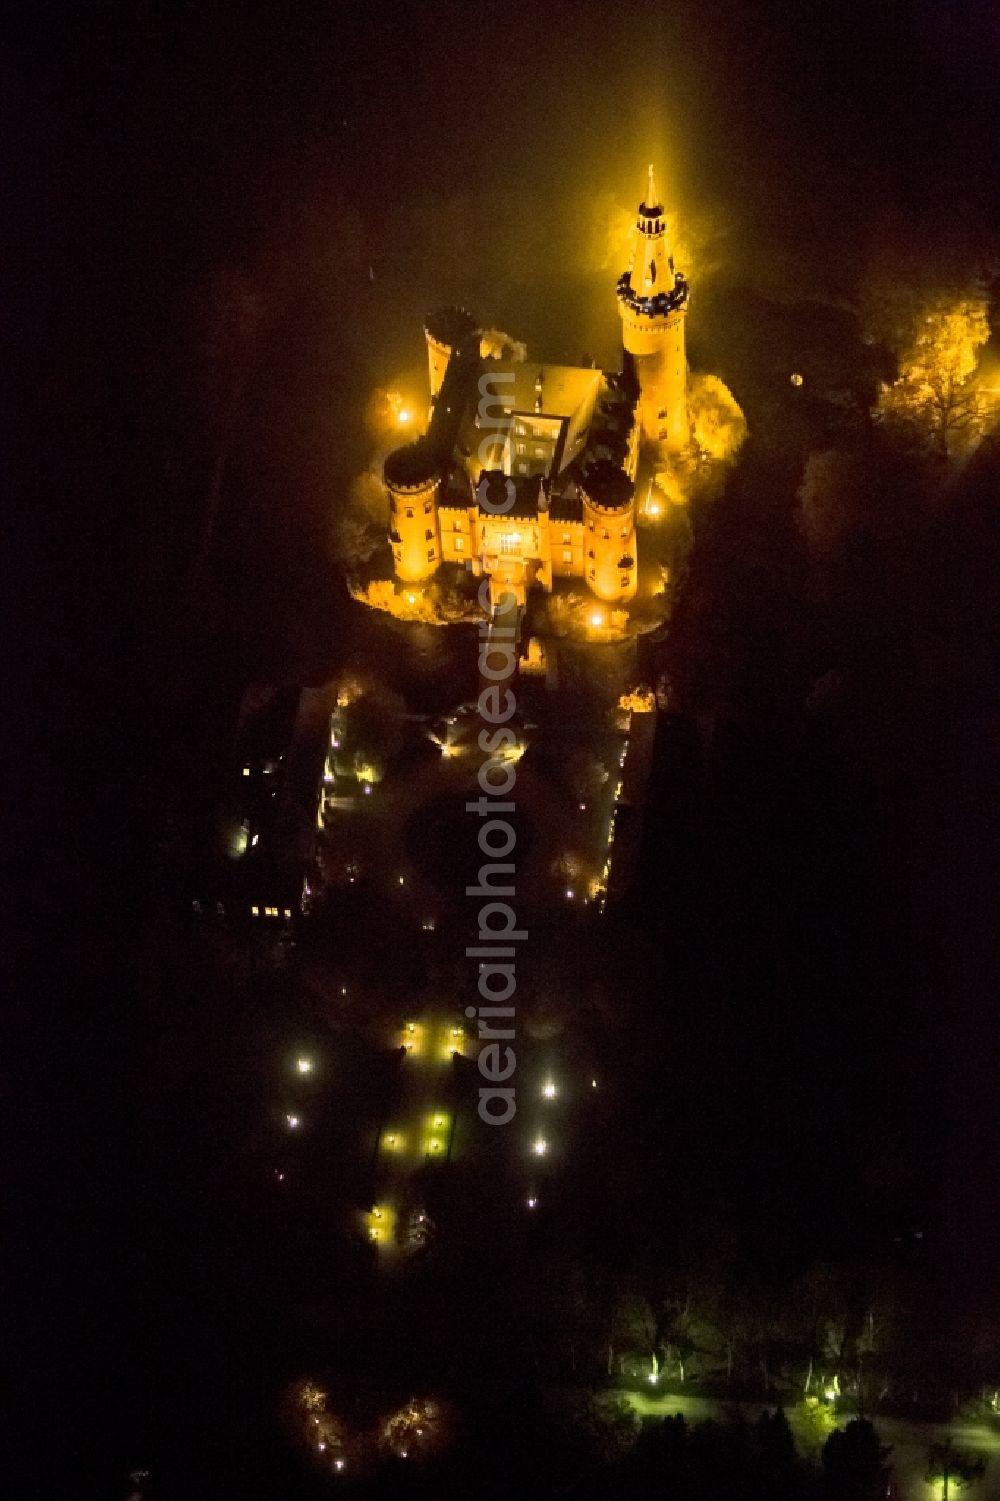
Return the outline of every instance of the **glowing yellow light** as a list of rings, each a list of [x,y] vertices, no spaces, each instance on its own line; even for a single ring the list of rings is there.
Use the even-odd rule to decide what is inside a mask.
[[[401,408],[398,413],[398,420],[400,424],[404,425],[408,423],[410,419],[410,412],[406,409]]]
[[[259,906],[252,906],[251,911],[253,916],[260,916],[260,910]]]
[[[552,1099],[556,1097],[557,1089],[555,1082],[549,1078],[543,1085],[542,1090],[543,1097],[547,1099]]]
[[[243,768],[242,773],[244,777],[249,777],[251,773],[251,768],[246,764]]]
[[[592,612],[590,619],[590,623],[592,627],[596,629],[602,627],[604,623],[604,618],[603,613],[599,611]]]
[[[534,1141],[532,1149],[535,1155],[541,1156],[546,1154],[548,1148],[548,1144],[544,1138],[540,1136]]]
[[[302,1056],[296,1059],[296,1068],[299,1074],[308,1074],[313,1070],[314,1064],[310,1058]]]

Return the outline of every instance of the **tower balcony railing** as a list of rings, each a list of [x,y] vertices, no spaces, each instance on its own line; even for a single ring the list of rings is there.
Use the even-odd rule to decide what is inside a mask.
[[[630,310],[646,316],[661,316],[677,310],[686,304],[689,294],[689,285],[680,273],[675,273],[674,287],[669,291],[658,293],[652,296],[642,296],[635,291],[631,284],[631,273],[627,271],[618,278],[617,289],[618,300]]]

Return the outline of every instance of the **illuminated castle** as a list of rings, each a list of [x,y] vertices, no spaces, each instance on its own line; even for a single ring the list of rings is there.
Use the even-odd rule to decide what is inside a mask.
[[[624,336],[620,372],[492,358],[482,354],[480,328],[465,309],[447,308],[426,322],[431,412],[425,436],[390,453],[383,468],[390,509],[389,537],[398,584],[414,589],[430,581],[442,563],[460,564],[489,579],[492,594],[509,589],[521,605],[533,584],[551,592],[556,577],[581,578],[600,601],[623,605],[636,595],[635,481],[641,441],[681,451],[688,443],[684,327],[689,290],[667,249],[664,209],[657,196],[650,167],[647,193],[639,208],[629,265],[617,282],[617,298]]]

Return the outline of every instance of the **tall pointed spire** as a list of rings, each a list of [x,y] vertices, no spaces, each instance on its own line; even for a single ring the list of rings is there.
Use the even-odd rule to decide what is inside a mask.
[[[684,350],[684,321],[688,298],[688,283],[676,269],[667,243],[665,207],[656,189],[653,164],[649,164],[645,199],[639,205],[627,270],[618,278],[617,297],[623,324],[623,342],[626,353],[633,357],[640,390],[643,433],[647,441],[665,442],[679,451],[689,440],[686,410],[686,360]]]

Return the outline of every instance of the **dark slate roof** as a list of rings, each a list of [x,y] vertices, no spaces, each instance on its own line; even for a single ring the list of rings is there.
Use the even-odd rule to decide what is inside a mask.
[[[383,473],[386,484],[390,486],[413,487],[430,483],[440,471],[440,461],[433,447],[425,437],[389,452],[384,462]]]
[[[480,511],[486,514],[522,519],[534,519],[546,503],[542,490],[542,477],[537,474],[510,478],[498,470],[489,470],[482,473],[476,492]],[[507,504],[512,483],[514,491],[514,499],[508,510]],[[483,504],[484,498],[493,502],[489,505]]]
[[[438,309],[426,317],[424,327],[432,338],[452,349],[479,326],[469,311],[463,307],[453,305]]]
[[[609,507],[625,507],[634,494],[634,485],[624,470],[608,459],[601,458],[586,467],[581,480],[581,484],[587,494],[596,504]]]
[[[560,522],[582,522],[582,502],[578,496],[553,495],[550,501],[549,512],[551,519]]]

